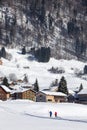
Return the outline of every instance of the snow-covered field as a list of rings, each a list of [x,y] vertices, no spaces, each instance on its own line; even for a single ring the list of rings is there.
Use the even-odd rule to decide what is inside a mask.
[[[30,130],[28,129],[35,130],[86,130],[87,128],[87,106],[85,105],[80,105],[72,103],[73,104],[65,103],[56,103],[58,104],[52,103],[37,103],[26,100],[17,100],[15,101],[6,101],[4,102],[0,101],[0,130]],[[53,113],[53,114],[52,118],[49,117],[49,113],[50,109]],[[56,119],[54,116],[54,112],[57,111],[58,115],[58,116]]]

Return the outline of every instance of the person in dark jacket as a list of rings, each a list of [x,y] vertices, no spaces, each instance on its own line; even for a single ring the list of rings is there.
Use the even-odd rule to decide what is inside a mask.
[[[50,116],[51,118],[52,116],[52,111],[49,112]]]

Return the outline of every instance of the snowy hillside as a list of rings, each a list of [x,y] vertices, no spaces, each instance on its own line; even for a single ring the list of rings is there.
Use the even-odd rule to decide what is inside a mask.
[[[85,105],[72,104],[64,103],[66,104],[62,103],[55,104],[49,103],[38,103],[32,102],[28,100],[17,100],[15,101],[8,101],[4,102],[0,101],[0,129],[3,130],[13,130],[17,129],[26,130],[30,129],[33,130],[55,130],[53,129],[66,130],[86,130],[87,128],[87,106]],[[58,114],[58,117],[56,118],[55,119],[54,114],[55,110]],[[51,118],[49,116],[49,111],[51,110],[53,114]]]
[[[83,71],[83,67],[87,64],[82,62],[74,60],[66,60],[60,59],[62,60],[57,60],[53,58],[51,58],[49,62],[45,63],[38,62],[33,58],[33,59],[29,57],[32,57],[32,56],[28,54],[24,55],[21,54],[21,51],[14,49],[7,49],[6,51],[12,55],[12,59],[10,61],[3,58],[1,58],[3,63],[4,64],[0,65],[0,77],[7,76],[5,77],[9,78],[9,75],[13,73],[17,76],[17,79],[23,79],[25,74],[28,76],[29,82],[31,84],[33,84],[35,82],[36,78],[38,79],[38,83],[39,83],[40,90],[47,88],[49,88],[51,83],[56,79],[58,79],[58,83],[62,76],[64,76],[67,82],[67,85],[69,89],[73,89],[79,87],[81,83],[83,84],[83,88],[86,88],[87,86],[87,81],[81,77],[77,77],[76,74],[77,73],[80,71],[84,72]],[[48,70],[53,67],[57,68],[56,67],[61,68],[65,71],[63,72],[65,73],[59,74],[52,73],[48,71]],[[86,76],[87,75],[83,76],[86,77]]]

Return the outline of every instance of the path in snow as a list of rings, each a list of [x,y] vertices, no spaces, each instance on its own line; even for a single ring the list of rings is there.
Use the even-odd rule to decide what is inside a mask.
[[[78,122],[87,123],[87,120],[79,120],[75,119],[77,120],[73,119],[64,118],[57,116],[59,117],[46,117],[37,115],[33,115],[25,112],[24,114],[30,116],[38,118],[47,119],[62,120],[74,122]]]

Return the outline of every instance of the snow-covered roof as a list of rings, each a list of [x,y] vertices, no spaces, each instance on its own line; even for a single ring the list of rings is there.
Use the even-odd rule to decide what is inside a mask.
[[[76,93],[72,90],[70,89],[68,90],[69,94],[74,95]]]
[[[22,88],[32,88],[34,86],[32,84],[26,83],[27,84],[23,83],[21,85]]]
[[[82,89],[78,94],[78,95],[81,94],[87,94],[87,89]]]
[[[43,93],[47,95],[60,96],[67,96],[67,95],[61,92],[57,92],[45,91],[40,91]]]
[[[20,93],[30,90],[34,91],[30,88],[21,88],[23,87],[17,89],[13,90],[12,89],[12,94],[15,93]]]
[[[31,88],[32,88],[32,85],[26,84],[21,84],[23,83],[15,85],[10,85],[11,88],[16,90],[22,88],[20,89],[24,88],[28,88],[26,89]]]
[[[7,87],[4,85],[0,85],[1,89],[2,88],[7,92],[11,92],[11,90]]]

